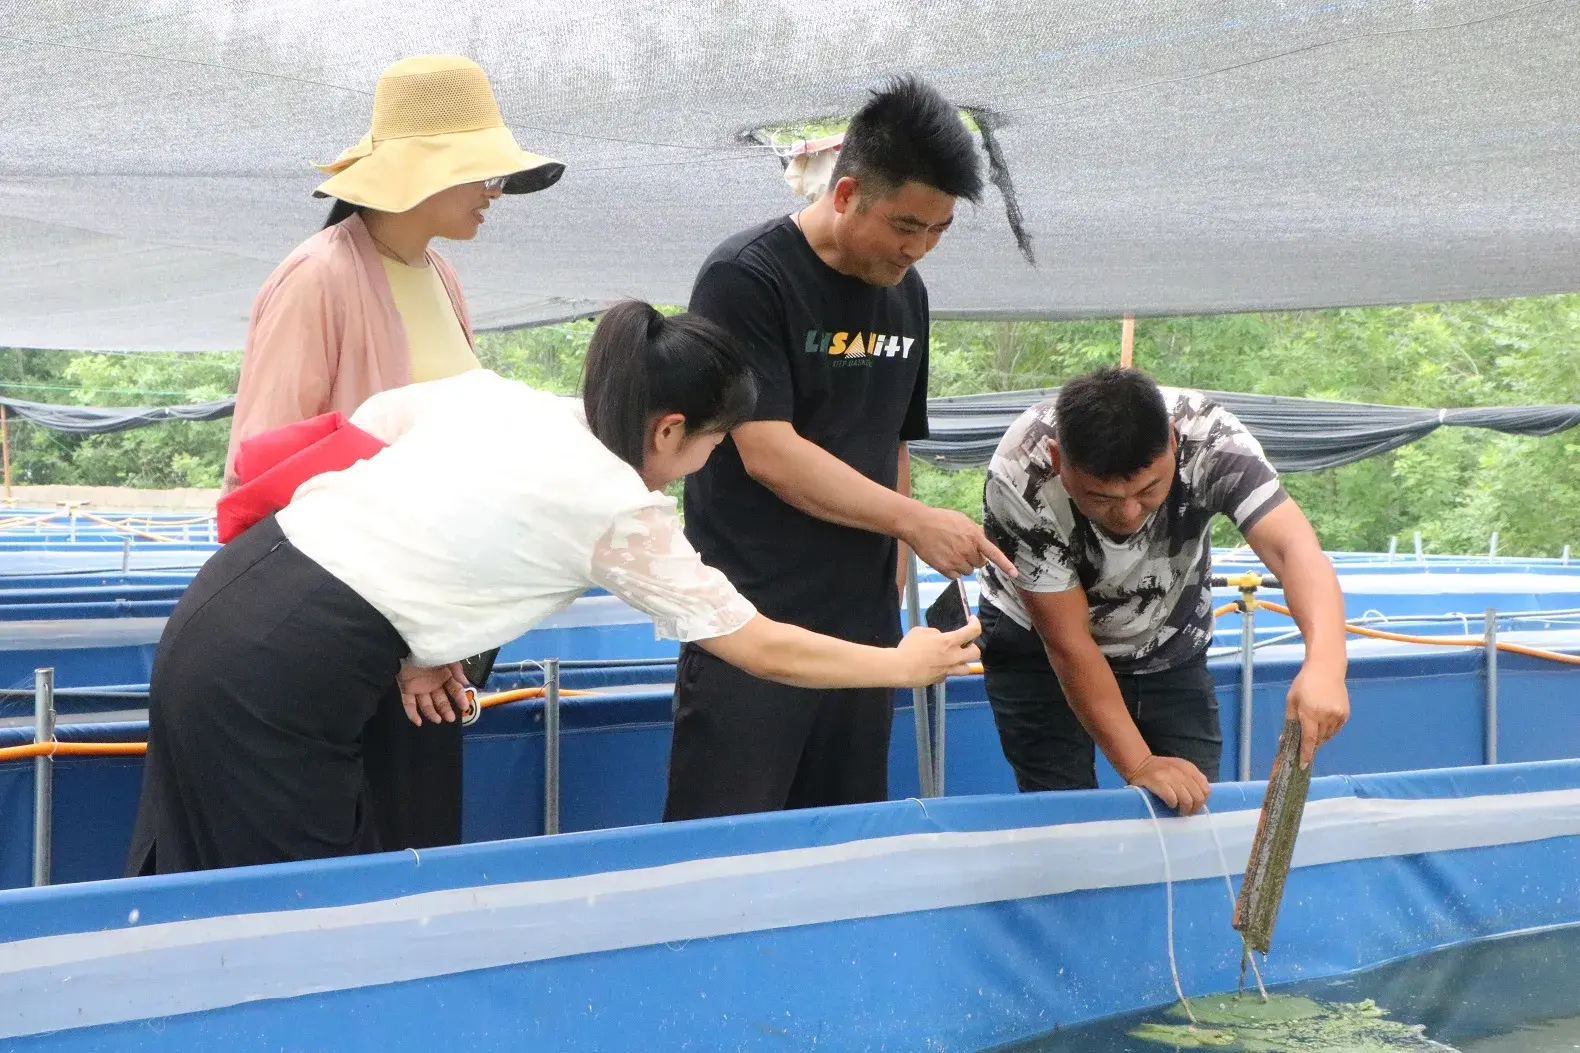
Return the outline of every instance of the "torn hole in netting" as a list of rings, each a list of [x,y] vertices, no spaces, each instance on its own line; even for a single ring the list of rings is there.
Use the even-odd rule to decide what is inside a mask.
[[[794,193],[810,202],[818,200],[827,190],[850,117],[825,115],[791,123],[764,126],[743,134],[744,141],[773,150],[780,162],[784,178]],[[1007,159],[997,133],[1006,121],[1003,117],[987,107],[966,106],[959,109],[961,120],[977,137],[988,162],[988,179],[998,191],[1003,202],[1006,220],[1020,252],[1031,266],[1037,266],[1031,235],[1026,227]]]

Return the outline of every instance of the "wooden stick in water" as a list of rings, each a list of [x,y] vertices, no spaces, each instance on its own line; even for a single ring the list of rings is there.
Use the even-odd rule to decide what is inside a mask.
[[[1301,728],[1298,720],[1287,720],[1284,725],[1232,922],[1233,927],[1241,932],[1244,945],[1241,970],[1241,984],[1243,989],[1245,968],[1252,950],[1268,953],[1303,814],[1311,777],[1310,772],[1300,767]]]

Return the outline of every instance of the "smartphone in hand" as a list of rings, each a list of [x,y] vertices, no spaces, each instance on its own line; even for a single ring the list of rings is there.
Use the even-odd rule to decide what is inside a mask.
[[[963,580],[959,578],[950,578],[942,593],[928,608],[925,615],[926,624],[942,632],[951,632],[964,627],[969,621],[971,614]]]

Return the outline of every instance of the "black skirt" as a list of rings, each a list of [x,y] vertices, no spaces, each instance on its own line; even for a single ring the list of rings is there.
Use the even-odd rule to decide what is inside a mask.
[[[130,876],[331,857],[460,840],[460,724],[412,726],[401,709],[396,677],[407,646],[387,620],[351,589],[293,547],[270,516],[221,549],[203,566],[170,617],[158,647],[150,684],[149,749],[127,870]]]

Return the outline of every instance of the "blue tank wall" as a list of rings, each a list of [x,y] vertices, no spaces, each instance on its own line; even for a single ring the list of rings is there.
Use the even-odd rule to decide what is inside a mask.
[[[146,683],[163,621],[178,600],[184,579],[178,574],[151,571],[126,574],[95,573],[85,583],[78,575],[22,573],[11,583],[0,575],[0,688],[29,687],[35,667],[53,664],[59,685],[77,687]],[[1479,632],[1482,613],[1490,606],[1503,612],[1575,610],[1568,623],[1580,625],[1580,566],[1467,563],[1420,567],[1339,561],[1348,617],[1357,618],[1380,611],[1394,618],[1460,613],[1464,620],[1403,625],[1403,631],[1433,634]],[[651,621],[603,592],[596,589],[502,649],[499,661],[507,663],[556,657],[572,661],[675,658],[676,643],[655,638]],[[1288,618],[1265,610],[1257,614],[1258,639],[1266,639],[1294,628]],[[1240,632],[1239,614],[1229,613],[1217,620],[1217,645],[1237,646]],[[941,591],[944,579],[928,571],[920,587],[924,607]],[[1234,590],[1216,590],[1220,606],[1235,599]],[[0,552],[0,566],[10,567],[16,553]],[[1283,594],[1268,590],[1263,597],[1280,602]],[[976,585],[969,581],[968,593],[976,604]]]
[[[1356,774],[1479,764],[1484,752],[1484,678],[1479,650],[1422,651],[1379,644],[1350,660],[1351,722],[1317,758],[1316,774]],[[561,830],[580,831],[656,822],[661,815],[671,728],[669,689],[656,689],[567,698],[562,703]],[[464,835],[469,843],[542,833],[544,766],[541,702],[529,701],[492,708],[466,733]],[[55,881],[66,882],[112,877],[121,871],[139,784],[140,759],[60,758],[56,763]],[[1580,668],[1514,655],[1500,657],[1499,756],[1504,763],[1565,758],[1580,755]],[[949,682],[945,787],[950,795],[1013,793],[1013,778],[1001,752],[980,676]],[[31,761],[0,764],[0,888],[26,885],[30,874],[32,767]],[[1270,768],[1289,684],[1298,670],[1298,654],[1287,649],[1257,661],[1253,719],[1253,777],[1264,777]],[[916,796],[918,784],[910,691],[898,692],[890,755],[890,799]],[[1238,753],[1238,664],[1226,660],[1210,663],[1217,683],[1224,745],[1220,779],[1233,779]],[[141,740],[146,724],[62,725],[60,738],[81,741]],[[0,729],[0,746],[30,742],[30,728]],[[1099,757],[1100,785],[1121,785],[1111,768]]]
[[[1127,791],[916,801],[584,834],[337,861],[0,893],[1,1042],[24,1051],[361,1049],[402,1050],[978,1050],[1113,1014],[1172,1002],[1169,929],[1181,985],[1191,995],[1233,988],[1240,958],[1223,871],[1241,872],[1263,788],[1253,784],[1221,787],[1210,816],[1154,820],[1142,795]],[[1269,982],[1329,978],[1447,944],[1580,921],[1580,763],[1566,763],[1315,780],[1266,975]]]

